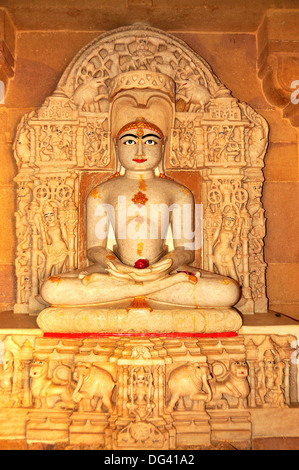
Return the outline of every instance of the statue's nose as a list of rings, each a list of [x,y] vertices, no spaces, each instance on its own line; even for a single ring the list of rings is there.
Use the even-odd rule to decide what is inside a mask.
[[[137,155],[139,156],[143,156],[143,143],[142,139],[139,138],[138,140],[137,147]]]

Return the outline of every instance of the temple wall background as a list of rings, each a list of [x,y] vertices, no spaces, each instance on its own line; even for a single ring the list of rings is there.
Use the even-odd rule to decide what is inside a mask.
[[[250,3],[247,10],[234,1],[215,2],[181,1],[129,0],[125,1],[97,2],[72,2],[72,7],[62,8],[59,1],[51,2],[51,9],[46,1],[32,2],[14,0],[10,2],[2,1],[0,5],[0,78],[6,85],[5,103],[0,106],[0,311],[11,309],[15,301],[14,257],[15,253],[15,221],[14,217],[16,196],[14,178],[18,171],[11,151],[17,125],[24,114],[40,107],[46,97],[52,93],[65,68],[80,49],[106,30],[131,24],[135,21],[145,21],[151,26],[161,28],[183,40],[210,64],[215,73],[240,101],[245,101],[266,119],[270,126],[270,140],[264,168],[265,182],[263,199],[267,220],[267,235],[265,241],[265,259],[268,264],[267,273],[267,291],[270,309],[299,319],[299,174],[298,143],[299,105],[291,105],[292,82],[299,79],[299,1],[271,2],[263,1]]]

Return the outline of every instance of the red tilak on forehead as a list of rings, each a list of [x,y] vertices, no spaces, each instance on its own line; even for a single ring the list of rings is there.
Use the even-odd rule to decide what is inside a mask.
[[[164,144],[164,137],[163,133],[155,124],[148,122],[141,118],[127,124],[120,129],[116,137],[116,140],[118,140],[119,136],[123,133],[130,130],[134,130],[137,129],[137,137],[141,137],[143,134],[142,130],[145,129],[150,130],[156,132],[160,136],[162,140],[162,144]]]

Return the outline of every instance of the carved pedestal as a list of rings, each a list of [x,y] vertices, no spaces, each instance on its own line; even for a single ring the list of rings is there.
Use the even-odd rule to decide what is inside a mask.
[[[69,428],[71,421],[70,417],[71,413],[67,411],[45,411],[37,410],[28,412],[28,420],[26,424],[26,439],[27,443],[42,442],[53,444],[60,443],[68,444],[69,440]]]
[[[209,446],[211,443],[211,431],[210,418],[207,412],[203,410],[199,411],[193,410],[192,417],[190,411],[186,417],[186,412],[181,411],[177,411],[172,414],[175,430],[176,428],[176,442],[178,446]]]
[[[105,442],[109,442],[109,438],[107,441],[106,431],[107,427],[109,430],[109,417],[108,413],[86,412],[74,412],[71,417],[71,422],[69,428],[69,445],[83,445],[93,447],[105,447]]]
[[[183,337],[158,337],[115,336],[96,338],[89,337],[71,338],[63,337],[44,338],[39,330],[0,330],[3,352],[0,374],[0,439],[19,439],[30,443],[43,442],[53,446],[108,449],[151,449],[162,450],[188,448],[188,446],[208,447],[218,442],[228,442],[239,448],[249,448],[254,437],[299,436],[298,417],[296,339],[299,334],[298,327],[290,325],[293,335],[284,332],[287,327],[260,327],[258,333],[246,332],[246,327],[242,327],[242,333],[233,337]]]

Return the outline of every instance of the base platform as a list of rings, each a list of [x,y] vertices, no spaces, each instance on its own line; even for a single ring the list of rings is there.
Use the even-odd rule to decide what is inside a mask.
[[[112,334],[149,334],[166,335],[174,332],[190,334],[202,333],[206,334],[215,333],[236,332],[242,327],[242,319],[239,313],[233,308],[211,308],[189,309],[178,308],[165,310],[159,309],[137,308],[126,309],[122,308],[116,308],[105,309],[97,307],[50,307],[43,310],[39,315],[37,319],[37,323],[41,330],[48,333],[104,333],[108,332]]]

